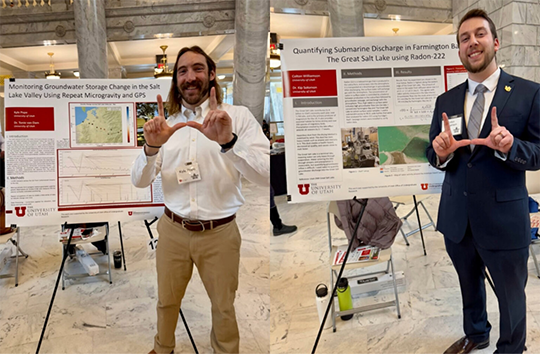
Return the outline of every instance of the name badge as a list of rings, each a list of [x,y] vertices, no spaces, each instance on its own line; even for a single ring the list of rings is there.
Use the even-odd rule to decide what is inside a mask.
[[[448,118],[449,123],[451,132],[452,132],[452,135],[458,135],[462,134],[462,125],[463,115],[455,115]],[[445,131],[444,124],[442,126],[442,130]]]
[[[187,162],[187,163],[177,168],[176,172],[177,176],[177,180],[179,184],[183,184],[201,180],[200,172],[199,167],[197,162]]]

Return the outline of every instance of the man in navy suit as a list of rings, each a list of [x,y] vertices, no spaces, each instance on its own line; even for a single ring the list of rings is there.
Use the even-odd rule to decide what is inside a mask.
[[[530,225],[525,177],[525,170],[540,170],[540,85],[508,74],[498,68],[495,57],[500,45],[493,22],[483,10],[470,10],[461,20],[458,29],[459,57],[468,72],[468,80],[438,97],[430,130],[430,144],[427,149],[427,156],[431,165],[446,172],[442,189],[437,228],[443,233],[447,251],[458,274],[462,295],[465,336],[450,346],[445,353],[468,353],[488,346],[491,326],[487,318],[486,306],[485,271],[486,266],[494,282],[500,315],[500,334],[497,346],[497,353],[523,353],[526,336],[526,306],[525,287],[527,279],[528,248],[530,241]]]

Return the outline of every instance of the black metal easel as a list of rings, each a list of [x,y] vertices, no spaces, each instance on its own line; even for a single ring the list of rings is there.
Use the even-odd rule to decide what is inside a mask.
[[[70,229],[70,232],[67,244],[64,247],[62,262],[58,274],[53,293],[42,330],[36,351],[36,354],[39,353],[42,342],[46,329],[55,298],[59,283],[63,275],[63,271],[65,263],[69,253],[68,251],[71,245],[73,234],[75,229],[79,228],[83,228],[88,229],[106,226],[108,230],[108,222],[82,223],[68,224],[66,221],[62,226],[62,230]],[[124,270],[126,270],[124,250],[123,246],[122,235],[120,227],[120,222],[118,222],[120,239],[122,252],[124,256]],[[110,257],[110,250],[107,246],[107,256]],[[106,237],[110,237],[108,231]],[[110,265],[110,258],[109,263]]]
[[[341,267],[337,278],[333,288],[329,303],[325,312],[324,318],[322,319],[316,339],[311,353],[315,354],[322,331],[328,315],[333,304],[334,298],[336,295],[337,286],[344,270],[350,252],[352,248],[353,242],[359,226],[368,201],[368,199],[359,200],[354,196],[353,200],[361,204],[362,208],[354,229],[351,240],[349,240],[349,244]]]
[[[413,198],[416,212],[419,230],[421,237],[423,247],[423,251],[425,256],[427,255],[426,251],[422,225],[420,219],[416,197],[417,196],[413,195]]]
[[[119,235],[121,246],[122,256],[123,260],[124,270],[125,272],[127,270],[126,266],[125,255],[123,244],[123,240],[121,228],[121,223],[122,222],[118,221],[118,225]]]
[[[181,317],[187,333],[192,345],[194,350],[196,354],[199,354],[197,347],[192,336],[186,320],[184,316],[181,307],[179,311]],[[151,239],[154,239],[150,226],[156,222],[157,220],[158,222],[158,217],[155,217],[152,221],[148,222],[147,220],[144,220],[144,222],[148,232]]]
[[[39,353],[42,342],[46,329],[50,315],[54,302],[56,294],[60,280],[63,274],[64,265],[68,255],[68,252],[63,252],[63,256],[60,268],[55,285],[52,296],[51,301],[49,305],[45,320],[40,337],[36,351],[36,354]],[[81,224],[69,224],[69,226],[71,229],[66,247],[69,249],[74,231],[77,228],[93,228],[98,227],[103,225],[103,223],[85,223]],[[66,221],[63,225],[64,229],[68,228],[68,223]]]

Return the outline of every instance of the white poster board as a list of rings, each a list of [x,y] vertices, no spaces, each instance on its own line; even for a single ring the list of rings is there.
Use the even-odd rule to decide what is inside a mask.
[[[160,177],[149,188],[137,188],[132,185],[130,175],[132,163],[141,152],[143,142],[141,125],[157,113],[156,104],[157,93],[166,99],[171,80],[105,80],[91,79],[79,80],[12,79],[5,81],[5,126],[6,225],[30,226],[69,223],[126,221],[136,219],[149,219],[164,213]]]
[[[466,80],[466,72],[460,62],[455,36],[426,36],[404,37],[380,37],[299,39],[284,40],[281,52],[284,99],[283,103],[284,115],[288,199],[292,202],[302,202],[401,195],[408,195],[440,192],[444,174],[429,165],[425,156],[425,150],[436,97],[445,91]]]

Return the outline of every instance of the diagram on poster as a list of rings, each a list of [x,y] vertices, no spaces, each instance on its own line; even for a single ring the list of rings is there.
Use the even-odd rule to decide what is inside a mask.
[[[58,173],[60,178],[65,177],[92,176],[100,177],[103,176],[116,176],[129,175],[131,170],[131,165],[140,152],[140,150],[136,149],[100,150],[82,150],[58,149]]]
[[[465,81],[467,74],[459,60],[455,36],[420,36],[411,37],[291,39],[283,41],[281,53],[284,96],[283,103],[287,173],[288,199],[292,202],[304,202],[320,200],[337,200],[398,195],[407,195],[440,192],[444,174],[430,166],[425,155],[436,96]]]
[[[150,187],[142,189],[134,187],[129,176],[121,176],[123,177],[109,178],[71,178],[61,179],[59,183],[59,206],[66,206],[99,205],[108,204],[143,202],[152,203]]]
[[[114,222],[142,218],[148,219],[163,214],[163,198],[160,175],[148,188],[137,188],[132,185],[130,174],[133,162],[143,152],[139,138],[140,123],[149,119],[148,112],[142,110],[139,118],[136,107],[154,106],[158,94],[165,98],[170,87],[170,82],[149,83],[145,80],[67,80],[51,83],[47,80],[18,80],[5,80],[6,196],[6,225],[15,224],[22,226],[92,222]]]

